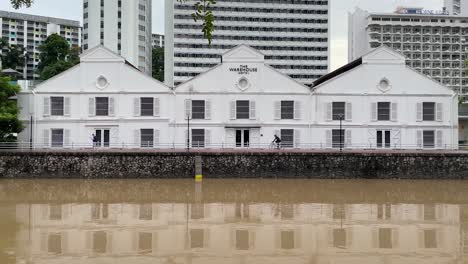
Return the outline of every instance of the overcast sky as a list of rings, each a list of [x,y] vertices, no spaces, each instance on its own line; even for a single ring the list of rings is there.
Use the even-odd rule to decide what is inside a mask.
[[[433,10],[442,8],[443,0],[331,0],[331,31],[332,35],[331,40],[331,69],[335,69],[347,63],[347,14],[356,7],[371,11],[380,12],[392,12],[398,6],[415,6],[422,7]],[[64,18],[82,21],[82,0],[35,0],[34,6],[29,9],[22,9],[17,11],[32,14]],[[164,0],[153,0],[153,33],[164,33]],[[14,11],[7,0],[0,0],[0,10]]]

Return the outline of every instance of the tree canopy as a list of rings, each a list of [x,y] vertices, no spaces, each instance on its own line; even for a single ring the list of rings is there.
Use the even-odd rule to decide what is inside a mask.
[[[152,49],[152,77],[160,81],[164,81],[164,48],[158,47]]]
[[[13,142],[16,140],[14,134],[22,131],[23,127],[22,123],[18,119],[19,109],[18,109],[16,100],[11,100],[11,97],[15,96],[20,90],[19,86],[11,82],[9,77],[1,76],[0,74],[0,142]]]
[[[0,39],[0,50],[2,50],[2,54],[0,54],[0,56],[2,63],[2,68],[5,69],[12,68],[10,69],[15,69],[18,67],[22,67],[25,63],[26,55],[24,47],[16,45],[8,45],[7,41],[3,39]]]
[[[212,34],[214,31],[214,25],[215,17],[212,11],[212,5],[216,4],[216,0],[174,0],[181,2],[194,1],[194,7],[195,11],[192,15],[195,21],[203,21],[203,25],[202,30],[204,36],[208,41],[210,45],[212,41]],[[29,7],[33,4],[34,0],[10,0],[12,5],[16,9],[23,7]]]
[[[40,54],[40,62],[37,69],[41,79],[46,80],[70,68],[79,63],[79,48],[75,47],[71,48],[67,41],[62,37],[56,34],[53,34],[49,36],[39,48]]]

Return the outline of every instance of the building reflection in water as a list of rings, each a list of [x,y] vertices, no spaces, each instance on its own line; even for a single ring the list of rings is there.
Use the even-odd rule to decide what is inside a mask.
[[[202,203],[196,201],[192,204],[174,203],[114,204],[25,204],[16,206],[16,216],[21,225],[16,241],[17,263],[181,263],[302,263],[306,264],[361,263],[461,263],[468,252],[468,207],[454,204],[337,204],[303,203],[278,204],[268,203]]]

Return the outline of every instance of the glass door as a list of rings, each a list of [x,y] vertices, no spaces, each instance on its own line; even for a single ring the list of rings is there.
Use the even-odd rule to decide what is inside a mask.
[[[236,147],[239,148],[246,148],[250,147],[250,130],[248,129],[240,129],[236,130]]]
[[[96,142],[94,142],[96,147],[106,147],[106,148],[110,146],[110,130],[108,129],[96,129],[95,133],[96,137]]]
[[[391,131],[387,130],[378,130],[377,133],[377,148],[390,148],[391,146]]]

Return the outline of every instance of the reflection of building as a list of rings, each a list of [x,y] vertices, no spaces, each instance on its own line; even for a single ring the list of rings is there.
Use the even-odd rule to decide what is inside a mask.
[[[115,263],[193,263],[223,263],[229,258],[234,263],[312,263],[424,263],[429,258],[436,263],[451,263],[459,258],[460,238],[460,214],[458,205],[438,204],[419,205],[415,204],[381,205],[369,204],[335,205],[327,204],[155,204],[38,204],[17,206],[18,222],[27,223],[18,235],[18,252],[22,252],[21,258],[26,258],[35,263],[48,263],[52,262],[83,263],[83,257],[90,256],[94,258]]]

